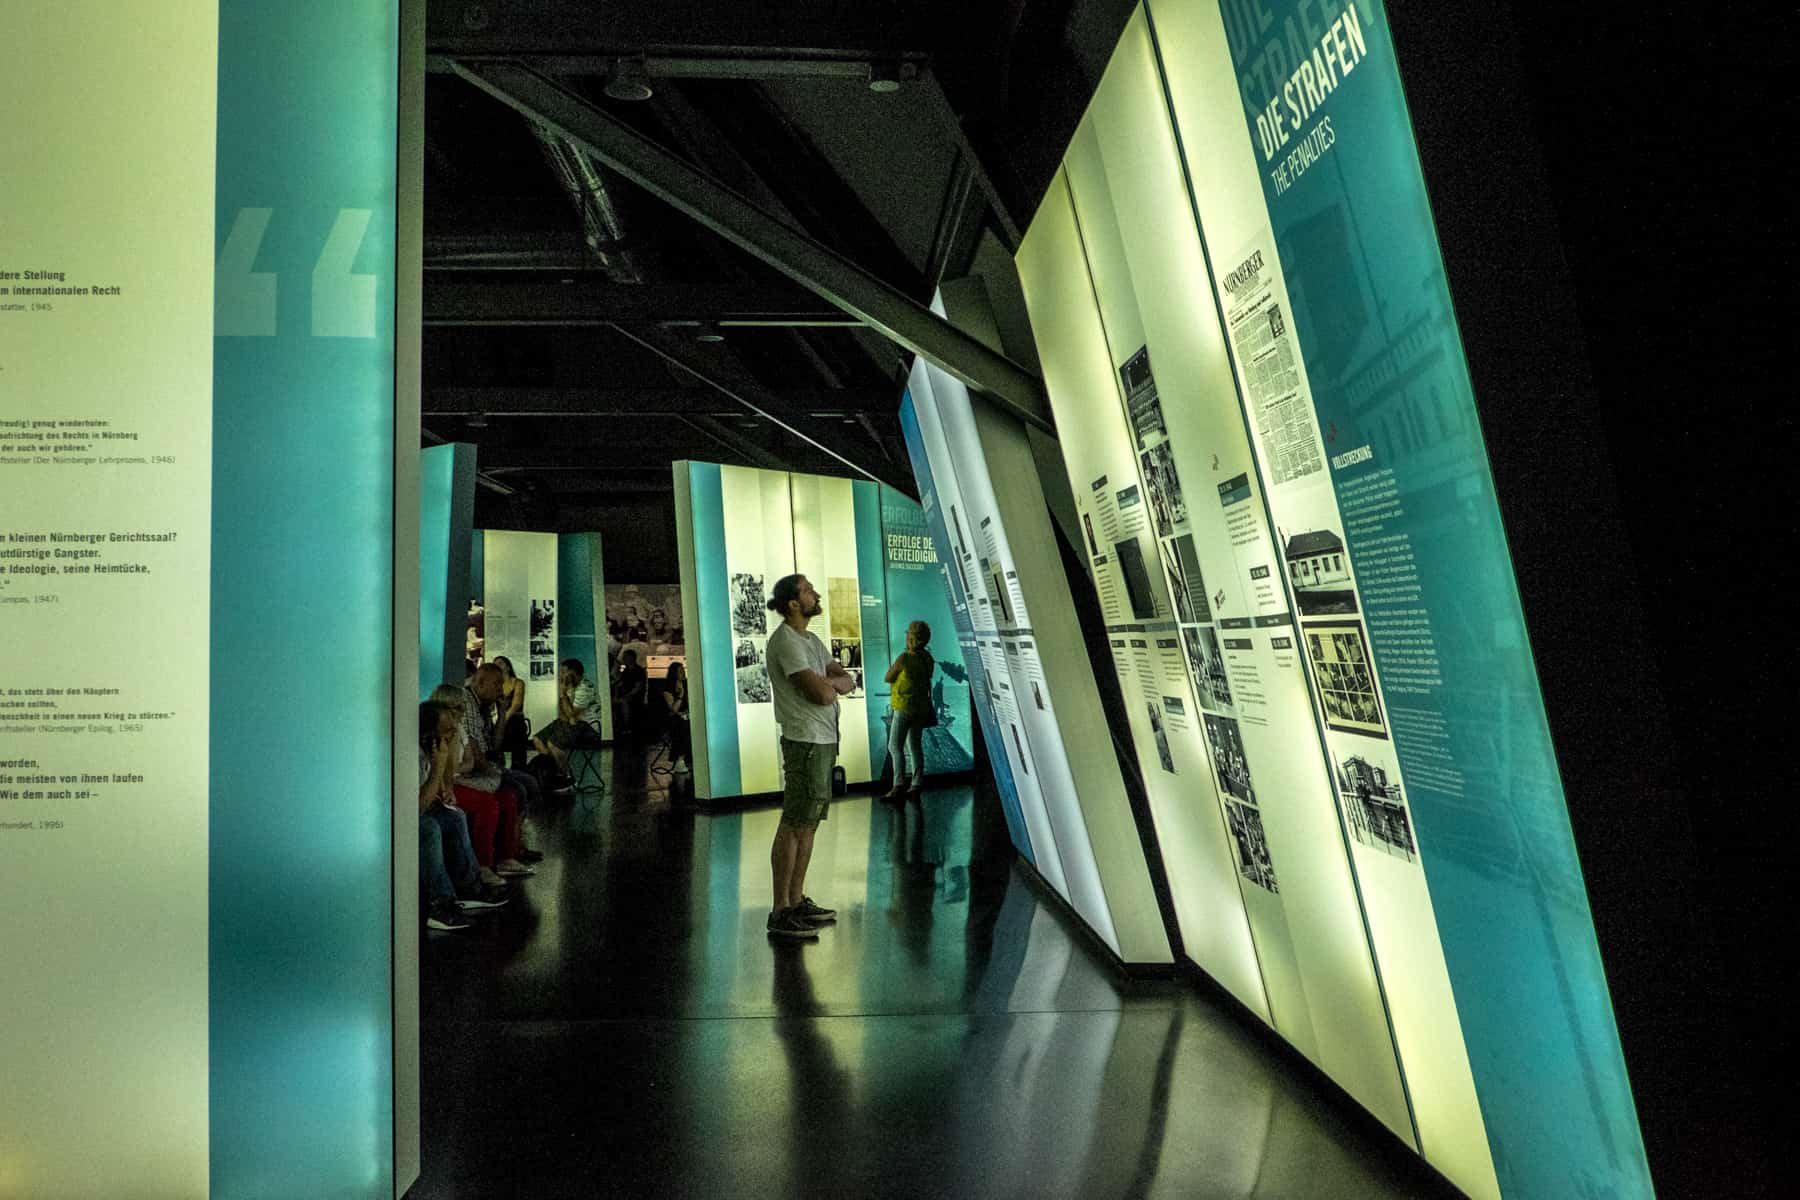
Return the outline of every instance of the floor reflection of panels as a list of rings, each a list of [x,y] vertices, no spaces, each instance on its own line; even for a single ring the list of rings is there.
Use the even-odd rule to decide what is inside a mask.
[[[424,949],[425,1170],[413,1197],[598,1195],[1071,1197],[1182,1196],[1360,1197],[1439,1194],[1404,1154],[1341,1112],[1222,1006],[1188,985],[1122,982],[1012,868],[1002,819],[967,788],[928,792],[921,802],[896,807],[862,795],[837,802],[820,833],[807,890],[841,915],[816,943],[771,946],[763,933],[774,810],[711,816],[681,804],[684,785],[646,790],[621,760],[609,796],[588,808],[551,804],[532,835],[547,855],[514,904],[463,934],[430,934]]]

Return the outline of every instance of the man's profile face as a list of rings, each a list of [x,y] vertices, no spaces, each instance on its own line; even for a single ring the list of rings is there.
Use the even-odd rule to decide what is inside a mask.
[[[806,618],[817,617],[822,611],[822,603],[816,590],[807,578],[802,576],[799,581],[795,603],[799,604],[799,614]]]

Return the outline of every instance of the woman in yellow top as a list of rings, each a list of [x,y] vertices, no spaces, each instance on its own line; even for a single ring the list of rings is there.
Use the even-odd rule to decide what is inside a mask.
[[[889,755],[893,764],[893,786],[884,798],[892,800],[919,795],[922,790],[925,767],[922,740],[923,729],[936,723],[932,699],[932,679],[936,664],[927,647],[931,634],[930,626],[922,621],[913,621],[907,629],[905,650],[893,661],[884,678],[892,686],[889,734]],[[906,754],[909,745],[913,770],[909,772]]]

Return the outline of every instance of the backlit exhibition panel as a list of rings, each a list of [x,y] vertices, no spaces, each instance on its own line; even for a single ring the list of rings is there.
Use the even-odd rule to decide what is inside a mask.
[[[1207,2],[1153,4],[1135,14],[1018,258],[1073,481],[1108,476],[1082,499],[1125,507],[1113,462],[1095,460],[1095,439],[1125,440],[1159,546],[1163,579],[1180,595],[1190,568],[1206,581],[1187,590],[1194,631],[1215,630],[1188,659],[1227,815],[1253,789],[1282,924],[1271,923],[1258,886],[1243,886],[1275,1026],[1471,1195],[1648,1194],[1648,1178],[1476,415],[1383,16],[1377,4],[1233,6]],[[1275,933],[1286,932],[1311,1022],[1311,1045],[1296,1038]],[[1162,838],[1177,909],[1184,875],[1211,869],[1185,838]],[[1398,1062],[1404,1106],[1397,1108],[1384,1063]]]
[[[151,13],[75,0],[64,5],[0,5],[17,116],[0,122],[0,553],[0,641],[23,652],[0,690],[0,866],[12,894],[35,897],[1,931],[0,1194],[27,1196],[391,1196],[395,1194],[394,939],[393,843],[394,631],[404,609],[409,660],[415,578],[395,572],[396,16],[382,6],[333,2],[293,9],[229,0],[160,5]]]
[[[767,639],[779,620],[765,605],[775,581],[797,571],[808,576],[820,595],[821,611],[809,627],[859,685],[839,701],[839,765],[852,785],[880,777],[886,758],[890,689],[882,680],[912,618],[948,631],[954,628],[942,587],[920,585],[920,578],[941,579],[934,551],[918,542],[924,521],[915,504],[873,482],[703,463],[677,462],[675,472],[678,534],[697,796],[710,799],[774,793],[782,789],[779,741],[765,659]],[[965,771],[970,765],[966,673],[954,637],[932,642],[940,678],[933,692],[939,724],[925,732],[928,768]]]
[[[445,680],[460,679],[467,652],[465,611],[471,575],[471,545],[476,464],[476,446],[453,443],[423,448],[420,452],[419,613],[419,694],[421,701]]]
[[[965,385],[920,359],[914,364],[901,421],[941,556],[954,566],[948,577],[982,664],[981,687],[975,691],[998,784],[1029,838],[1021,847],[1042,875],[1125,961],[1138,963],[1169,962],[1173,956],[1071,598],[1050,518],[1037,488],[995,488],[994,479],[1034,479],[1036,470],[1026,432],[1015,420],[972,402]]]
[[[600,693],[602,737],[610,739],[613,725],[608,668],[597,638],[596,613],[604,610],[604,586],[601,535],[588,533],[559,534],[503,530],[474,530],[470,566],[464,591],[469,597],[463,632],[466,662],[479,665],[504,656],[527,685],[524,714],[533,732],[558,718],[558,670],[562,659],[577,658]],[[460,683],[466,667],[460,666],[445,682]]]

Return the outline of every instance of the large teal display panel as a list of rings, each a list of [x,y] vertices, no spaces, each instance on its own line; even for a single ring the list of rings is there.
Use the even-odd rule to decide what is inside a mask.
[[[389,1196],[393,1193],[392,1024],[390,993],[391,739],[415,736],[392,722],[394,336],[398,23],[392,7],[342,0],[295,7],[226,0],[220,3],[212,546],[210,857],[211,1189],[216,1196]]]
[[[473,492],[475,486],[476,446],[465,444],[448,444],[422,449],[420,472],[419,584],[419,699],[424,700],[437,685],[462,678],[465,647],[466,605],[470,595]]]
[[[881,484],[879,517],[886,616],[886,655],[870,655],[871,664],[894,657],[904,649],[907,628],[914,619],[924,621],[932,630],[930,650],[937,664],[932,690],[932,706],[938,723],[923,733],[926,772],[935,776],[965,772],[973,767],[969,673],[952,612],[948,572],[921,503]],[[884,720],[879,736],[886,737],[891,688],[872,671],[869,685]]]

